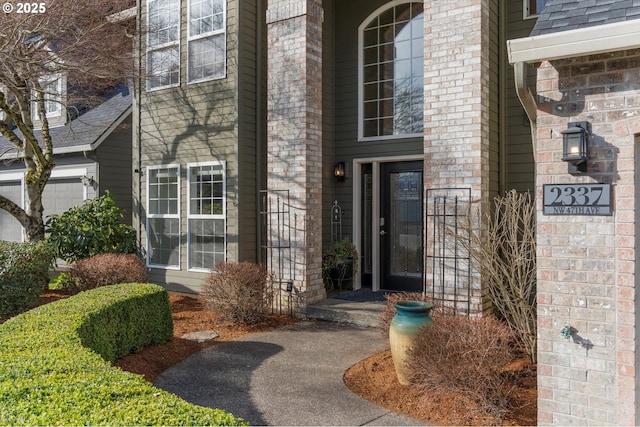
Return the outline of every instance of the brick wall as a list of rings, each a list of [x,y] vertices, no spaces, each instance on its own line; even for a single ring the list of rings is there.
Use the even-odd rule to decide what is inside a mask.
[[[489,190],[489,48],[489,7],[488,0],[461,0],[457,1],[425,1],[425,99],[424,174],[425,188],[429,190],[451,188],[470,189],[474,212],[482,214],[488,206]],[[476,276],[473,280],[472,311],[481,312],[484,308],[480,278]],[[432,273],[426,265],[427,288],[438,286],[429,280]],[[434,242],[427,241],[424,248],[434,247]],[[443,190],[442,194],[447,195],[449,190]],[[455,197],[456,191],[450,194]]]
[[[637,425],[636,401],[636,317],[635,288],[637,267],[635,262],[636,218],[635,160],[640,131],[640,50],[542,63],[538,70],[539,115],[537,132],[538,276],[538,332],[539,340],[538,385],[539,425]],[[542,185],[553,183],[612,183],[613,216],[589,216],[579,215],[555,216],[542,214]],[[567,164],[562,161],[562,132],[572,121],[588,121],[592,123],[587,174],[574,176],[567,173]],[[560,333],[566,325],[572,332],[568,339]]]
[[[318,0],[269,0],[266,18],[268,51],[267,144],[267,158],[268,190],[288,190],[291,204],[290,223],[285,224],[290,240],[283,243],[291,246],[291,252],[286,254],[288,264],[281,267],[284,272],[292,271],[295,291],[300,297],[301,304],[310,303],[326,297],[321,274],[322,222],[322,66],[321,56],[322,30],[322,3]],[[270,239],[279,230],[267,230]]]

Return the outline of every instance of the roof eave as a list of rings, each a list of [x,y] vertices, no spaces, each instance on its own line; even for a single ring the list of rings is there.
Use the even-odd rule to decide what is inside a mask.
[[[102,143],[132,112],[132,106],[129,106],[96,140],[88,144],[66,146],[53,148],[53,154],[55,155],[86,152],[95,151]],[[13,152],[0,155],[0,160],[11,160],[16,159],[19,157],[17,152],[10,150]]]
[[[516,39],[507,41],[507,47],[510,64],[521,62],[534,63],[549,60],[554,60],[594,54],[640,48],[640,19],[606,24],[594,27],[590,27]]]

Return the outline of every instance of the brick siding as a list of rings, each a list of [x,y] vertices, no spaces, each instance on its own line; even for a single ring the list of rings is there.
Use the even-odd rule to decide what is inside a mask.
[[[487,0],[433,2],[425,2],[425,89],[424,184],[426,189],[470,188],[473,211],[481,215],[487,209],[489,196],[489,95],[488,68],[489,6]],[[472,311],[478,313],[486,309],[479,278],[477,274],[473,279]],[[426,265],[427,289],[435,285],[430,282],[431,272]],[[426,242],[425,247],[432,247],[434,242]]]
[[[286,225],[292,233],[292,252],[291,259],[295,292],[300,298],[302,306],[324,298],[325,294],[321,271],[322,227],[322,71],[321,51],[322,41],[322,2],[317,0],[270,0],[268,4],[267,17],[268,32],[267,37],[268,48],[267,155],[268,190],[289,190],[292,212],[291,223]],[[289,266],[285,266],[284,271],[289,271]]]
[[[544,62],[538,69],[539,114],[537,131],[538,275],[538,330],[539,342],[538,385],[538,425],[637,425],[636,401],[636,323],[635,294],[636,272],[635,255],[636,229],[635,159],[640,130],[640,50]],[[552,183],[612,183],[613,210],[612,216],[551,216],[542,214],[542,185]],[[567,173],[567,164],[562,161],[562,132],[572,121],[590,121],[593,133],[589,148],[588,172],[584,175],[572,176]],[[573,335],[567,340],[560,333],[565,326],[572,328]]]

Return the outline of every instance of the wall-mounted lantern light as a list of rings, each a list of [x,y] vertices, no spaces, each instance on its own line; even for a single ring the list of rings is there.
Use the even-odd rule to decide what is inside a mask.
[[[568,162],[568,173],[572,174],[583,173],[587,171],[587,166],[586,161],[588,157],[587,149],[589,138],[591,134],[591,122],[569,122],[567,130],[561,132],[563,135],[563,155],[562,160]]]
[[[346,162],[337,162],[334,166],[334,176],[340,181],[344,181],[346,176],[345,163]]]
[[[86,175],[84,175],[80,177],[81,183],[82,181],[83,186],[88,187],[93,187],[93,186],[95,182],[93,178],[94,177],[89,177]]]

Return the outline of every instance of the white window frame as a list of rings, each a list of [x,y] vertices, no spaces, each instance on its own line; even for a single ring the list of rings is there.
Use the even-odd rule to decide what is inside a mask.
[[[206,81],[222,79],[226,77],[227,57],[226,38],[227,16],[227,9],[226,0],[221,0],[223,8],[222,17],[223,23],[221,29],[214,30],[207,32],[194,35],[191,35],[192,24],[191,15],[192,4],[194,0],[188,0],[187,11],[187,83],[190,84]],[[191,43],[210,38],[215,38],[219,36],[222,36],[223,52],[222,64],[223,70],[221,74],[213,74],[213,75],[200,78],[191,79]],[[210,0],[215,1],[219,0]]]
[[[43,88],[44,90],[55,82],[55,93],[51,94],[44,92],[45,100],[45,110],[47,118],[54,117],[61,117],[63,110],[63,79],[60,74],[56,74],[51,81],[47,79],[46,83]],[[57,108],[54,110],[47,108],[53,103]],[[54,99],[47,98],[52,95]]]
[[[546,6],[546,4],[547,0],[523,0],[523,19],[531,19],[536,18],[540,15],[534,10],[533,13],[530,9],[530,7],[532,2],[535,1],[537,7],[537,3],[544,2]]]
[[[225,262],[227,258],[227,210],[226,201],[227,197],[226,174],[226,161],[212,161],[206,162],[187,163],[187,168],[187,245],[191,249],[191,219],[212,220],[222,220],[224,231],[224,243],[223,247],[224,257]],[[222,214],[199,214],[191,212],[191,169],[204,166],[220,166],[222,178]],[[209,272],[213,265],[208,268],[192,267],[191,250],[187,249],[188,271]]]
[[[0,110],[0,121],[4,121],[6,117],[6,114],[4,110]],[[5,99],[7,95],[6,86],[2,85],[0,85],[0,92],[1,92],[5,95]]]
[[[64,89],[66,79],[59,72],[46,77],[40,78],[39,82],[43,92],[45,108],[45,116],[47,119],[63,117],[65,92]],[[37,112],[36,91],[32,91],[33,96],[32,105],[32,115],[34,122],[39,123],[40,119]],[[55,83],[54,93],[50,93],[47,88]],[[54,110],[48,108],[52,104],[58,107]]]
[[[358,142],[371,141],[376,141],[393,140],[420,137],[424,136],[424,131],[419,133],[407,134],[401,134],[374,136],[364,137],[364,29],[370,24],[372,20],[376,18],[385,11],[399,5],[411,3],[420,3],[415,1],[399,0],[395,0],[381,6],[369,15],[365,19],[358,28]],[[423,110],[424,108],[424,100],[423,102]]]
[[[173,265],[155,264],[151,262],[151,241],[150,237],[151,231],[150,224],[150,220],[155,219],[178,219],[178,235],[181,236],[181,231],[182,227],[181,220],[181,176],[180,165],[172,164],[163,164],[163,165],[146,166],[146,208],[147,212],[146,217],[146,250],[148,255],[146,261],[148,267],[170,270],[180,270],[181,260],[181,238],[179,238],[178,245],[178,265]],[[149,179],[151,171],[161,169],[175,169],[177,177],[177,214],[158,214],[150,212],[150,183]]]
[[[177,39],[165,43],[161,43],[151,46],[151,34],[152,30],[150,26],[150,8],[152,3],[160,0],[148,0],[147,5],[146,26],[147,30],[146,45],[146,69],[148,75],[146,81],[146,89],[148,92],[173,87],[179,86],[181,78],[180,74],[181,64],[180,42],[181,34],[181,0],[174,0],[177,11]],[[177,52],[177,56],[178,74],[176,82],[163,85],[154,86],[152,84],[154,77],[154,73],[151,69],[151,55],[158,52],[173,50],[174,48]]]

